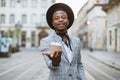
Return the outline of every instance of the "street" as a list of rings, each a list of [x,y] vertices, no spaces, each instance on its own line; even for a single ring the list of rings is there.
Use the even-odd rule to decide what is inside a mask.
[[[0,58],[0,80],[38,80],[39,77],[39,79],[41,78],[43,80],[47,80],[48,71],[45,64],[44,63],[41,55],[39,51],[40,50],[32,49],[25,49],[27,50],[22,50],[22,51],[18,53],[12,54],[12,57],[8,58]]]
[[[0,80],[47,80],[48,76],[48,73],[49,71],[45,63],[44,62],[43,58],[39,51],[39,49],[29,48],[31,49],[21,49],[21,51],[17,53],[12,54],[12,56],[8,58],[0,58]],[[120,78],[120,71],[119,71],[115,69],[110,67],[103,64],[98,61],[95,60],[89,56],[90,52],[85,50],[83,50],[81,51],[83,63],[85,68],[85,72],[86,78],[88,80],[119,80]]]
[[[94,54],[93,53],[87,50],[82,50],[81,52],[84,66],[86,71],[89,73],[90,77],[88,80],[90,79],[91,80],[119,80],[120,78],[120,71],[119,71],[116,69],[104,64],[97,60],[93,58],[91,58],[90,54]]]
[[[72,55],[71,57],[72,50],[74,50],[73,54],[77,54],[80,46],[81,54],[81,60],[83,64],[86,80],[120,80],[120,0],[80,0],[76,1],[72,0],[19,0],[0,0],[0,80],[48,80],[49,70],[44,60],[39,48],[42,43],[43,47],[43,51],[49,50],[46,46],[44,50],[44,45],[49,44],[52,42],[60,42],[61,40],[68,46],[64,46],[67,54],[66,53],[67,59],[71,61]],[[69,64],[70,67],[67,70],[67,67],[58,70],[58,74],[60,72],[65,72],[61,73],[66,77],[66,72],[70,77],[75,72],[75,77],[78,72],[71,69],[73,65]],[[81,43],[77,44],[78,41],[71,36],[77,37],[79,39]],[[52,62],[55,66],[60,58],[58,54],[58,61]],[[67,62],[63,61],[64,64],[60,64],[65,66]],[[77,61],[78,56],[75,56],[75,60]],[[42,40],[44,37],[48,37],[46,39]],[[56,7],[53,6],[56,5]],[[77,68],[74,69],[77,70]]]

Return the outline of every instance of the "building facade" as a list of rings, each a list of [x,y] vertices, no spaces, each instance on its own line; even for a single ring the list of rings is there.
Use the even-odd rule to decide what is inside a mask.
[[[80,38],[81,42],[81,47],[83,48],[87,48],[88,46],[88,41],[87,37],[88,39],[87,34],[87,27],[86,29],[87,26],[85,22],[86,22],[86,13],[88,9],[87,5],[88,1],[82,6],[82,7],[79,11],[77,17],[74,22],[72,27],[70,28],[69,32],[73,35]]]
[[[109,3],[103,6],[103,10],[107,13],[107,31],[106,29],[107,35],[107,50],[109,51],[116,52],[120,52],[120,0],[109,0]]]
[[[77,27],[76,28],[74,32],[77,32],[73,34],[77,34],[77,35],[81,40],[82,46],[83,48],[87,48],[101,50],[105,50],[106,48],[106,41],[105,43],[106,35],[105,31],[106,23],[106,14],[103,10],[102,12],[102,6],[104,2],[100,2],[100,0],[99,1],[97,0],[88,0],[85,5],[81,8],[78,14],[78,16],[76,22],[74,23],[77,23],[73,25]]]
[[[45,36],[48,35],[49,31],[49,28],[46,21],[46,11],[51,4],[55,3],[55,0],[0,0],[0,31],[1,33],[5,32],[9,34],[7,35],[10,36],[14,37],[14,41],[23,47],[34,47],[39,46],[40,39]]]

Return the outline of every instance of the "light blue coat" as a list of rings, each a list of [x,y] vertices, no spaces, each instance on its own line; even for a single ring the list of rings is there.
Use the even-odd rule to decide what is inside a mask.
[[[46,56],[44,54],[44,58],[47,65],[50,70],[49,79],[50,80],[85,80],[85,78],[83,66],[81,62],[80,46],[80,40],[77,38],[73,37],[69,35],[71,47],[72,47],[73,54],[73,58],[71,62],[69,62],[65,48],[64,48],[62,40],[60,36],[58,36],[54,31],[54,33],[45,38],[43,38],[40,42],[41,53],[44,52],[50,52],[50,43],[53,42],[60,42],[62,45],[62,53],[60,65],[58,67],[54,67],[52,64],[51,60]]]

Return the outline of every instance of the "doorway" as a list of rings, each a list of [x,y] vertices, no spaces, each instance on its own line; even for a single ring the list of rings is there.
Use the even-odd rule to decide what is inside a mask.
[[[31,42],[31,46],[34,47],[35,47],[35,31],[32,31],[31,35],[31,39],[32,41]]]
[[[47,36],[48,36],[48,33],[44,31],[46,30],[42,30],[38,35],[38,46],[40,46],[40,43],[41,39]]]
[[[115,51],[117,51],[117,29],[115,29]]]
[[[24,31],[22,31],[22,35],[21,46],[24,47],[26,46],[26,32]]]

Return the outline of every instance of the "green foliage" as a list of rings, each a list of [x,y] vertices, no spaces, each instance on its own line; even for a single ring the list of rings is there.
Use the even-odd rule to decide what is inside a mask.
[[[13,26],[8,29],[8,33],[10,37],[13,37],[14,35],[19,36],[19,35],[21,31],[19,28],[16,28]]]
[[[8,35],[11,37],[13,37],[15,32],[14,27],[10,27],[8,30]]]

